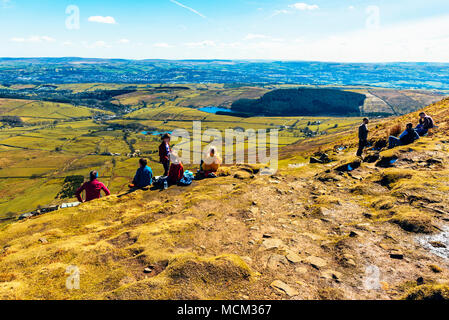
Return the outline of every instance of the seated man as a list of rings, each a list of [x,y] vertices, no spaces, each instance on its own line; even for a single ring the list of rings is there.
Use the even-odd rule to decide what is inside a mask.
[[[215,177],[215,174],[218,170],[222,162],[222,161],[217,152],[215,148],[216,147],[212,147],[207,154],[205,159],[202,162],[201,167],[201,171],[204,175],[206,177]]]
[[[416,130],[419,135],[420,136],[424,136],[428,133],[429,129],[431,129],[435,127],[432,117],[428,116],[425,112],[421,112],[420,115],[419,124],[416,128]]]
[[[148,161],[145,159],[140,159],[139,161],[140,167],[137,171],[133,180],[132,184],[129,185],[130,188],[134,188],[141,189],[146,188],[152,185],[153,174],[152,170],[148,165]]]
[[[106,186],[102,183],[97,180],[98,178],[98,173],[97,171],[94,171],[90,172],[90,181],[85,183],[77,190],[75,194],[79,202],[84,203],[82,202],[87,202],[92,200],[101,198],[101,190],[103,190],[104,191],[106,196],[110,196],[110,192]],[[82,199],[81,194],[84,190],[86,195],[84,200]]]
[[[420,137],[417,132],[413,127],[413,123],[408,123],[405,131],[401,134],[399,138],[392,136],[390,136],[389,141],[389,149],[394,148],[398,146],[401,146],[408,145],[414,142],[420,138]]]
[[[171,157],[170,156],[171,163],[170,168],[168,174],[168,183],[171,185],[176,185],[183,178],[184,172],[184,168],[182,164],[181,160],[175,152],[172,152]]]

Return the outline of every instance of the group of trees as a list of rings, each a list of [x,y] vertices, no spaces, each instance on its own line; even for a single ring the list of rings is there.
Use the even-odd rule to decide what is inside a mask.
[[[14,127],[20,127],[24,126],[24,124],[21,118],[17,116],[0,116],[0,122],[4,123],[9,126]]]

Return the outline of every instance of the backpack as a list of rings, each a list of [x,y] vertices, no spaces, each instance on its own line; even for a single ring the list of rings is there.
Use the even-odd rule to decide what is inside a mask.
[[[153,184],[154,187],[162,189],[164,188],[164,182],[168,180],[168,178],[163,176],[159,176],[161,177],[155,177]]]
[[[428,128],[431,129],[435,127],[435,125],[433,119],[434,118],[428,117],[427,118],[428,123],[429,121],[428,126]]]
[[[192,184],[194,178],[194,174],[191,171],[187,170],[184,173],[183,178],[179,181],[178,185],[183,186],[188,186]]]

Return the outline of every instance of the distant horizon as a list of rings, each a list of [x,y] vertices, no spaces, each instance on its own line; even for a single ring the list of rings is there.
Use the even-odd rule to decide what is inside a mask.
[[[177,59],[159,58],[118,58],[96,57],[67,56],[29,56],[31,57],[20,56],[12,57],[5,56],[0,58],[0,60],[11,59],[9,60],[18,59],[71,59],[94,60],[113,60],[136,61],[200,61],[223,61],[236,62],[240,61],[245,62],[291,62],[314,63],[325,63],[348,64],[449,64],[449,59],[447,62],[431,61],[383,61],[379,62],[373,61],[343,61],[321,60],[306,60],[272,59],[255,59],[249,58],[245,59],[207,58],[181,58]]]

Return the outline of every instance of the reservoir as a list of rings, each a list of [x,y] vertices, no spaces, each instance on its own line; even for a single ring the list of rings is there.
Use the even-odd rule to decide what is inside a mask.
[[[209,106],[211,107],[205,107],[197,109],[199,110],[208,113],[216,114],[217,112],[221,112],[232,113],[232,110],[227,108],[219,107]]]

